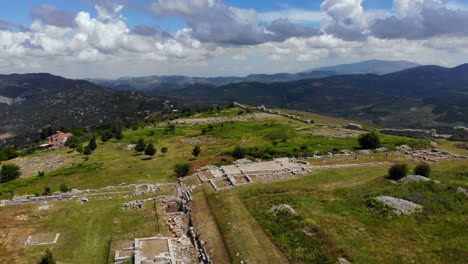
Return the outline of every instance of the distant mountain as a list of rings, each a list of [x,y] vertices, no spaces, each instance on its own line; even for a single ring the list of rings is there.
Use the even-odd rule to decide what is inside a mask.
[[[396,61],[374,60],[368,60],[366,61],[348,64],[344,64],[319,68],[304,72],[319,71],[334,72],[334,75],[355,74],[377,74],[382,75],[400,71],[420,66],[419,64],[411,62],[405,61]]]
[[[150,98],[134,92],[121,92],[99,86],[83,80],[71,80],[48,74],[14,74],[12,75],[0,75],[0,144],[33,142],[38,130],[45,126],[51,125],[56,128],[73,126],[77,125],[83,127],[94,127],[113,122],[117,119],[126,120],[131,120],[140,116],[143,111],[148,110],[153,112],[158,111],[163,111],[165,98],[158,97]],[[13,134],[16,138],[10,138]]]
[[[404,61],[393,61],[371,60],[362,62],[321,68],[294,74],[288,73],[266,74],[254,74],[243,77],[205,77],[169,76],[127,77],[114,80],[104,79],[88,79],[90,82],[117,90],[123,90],[138,91],[148,95],[158,94],[161,91],[183,89],[188,88],[194,85],[221,86],[233,83],[250,82],[272,83],[275,82],[287,82],[313,78],[319,78],[336,75],[349,74],[385,74],[403,70],[419,66],[418,64]]]
[[[234,101],[255,105],[265,104],[270,107],[290,108],[355,119],[387,127],[450,127],[468,124],[468,63],[451,69],[437,66],[422,66],[394,73],[383,75],[370,74],[352,75],[338,75],[321,78],[279,83],[262,83],[256,82],[234,83],[218,87],[201,85],[177,91],[167,91],[160,94],[196,99],[201,99],[215,103],[228,103]]]
[[[160,91],[184,89],[194,85],[221,86],[232,83],[249,82],[261,82],[265,83],[278,82],[284,82],[312,78],[317,78],[329,76],[334,74],[333,72],[319,71],[313,71],[315,72],[292,74],[287,73],[269,74],[254,74],[243,77],[204,77],[172,76],[160,76],[132,77],[120,78],[115,80],[103,79],[87,79],[87,80],[96,84],[118,90],[126,90],[142,92],[147,95],[152,95]]]

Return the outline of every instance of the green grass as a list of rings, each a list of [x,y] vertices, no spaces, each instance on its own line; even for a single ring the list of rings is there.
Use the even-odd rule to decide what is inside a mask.
[[[465,246],[468,241],[468,233],[466,229],[468,204],[467,198],[462,194],[456,192],[456,186],[467,186],[466,177],[468,165],[465,161],[451,162],[446,161],[434,166],[432,177],[443,182],[439,185],[432,183],[414,183],[394,185],[384,179],[388,167],[360,168],[318,171],[314,174],[297,179],[265,185],[256,184],[230,191],[228,196],[236,195],[243,203],[234,207],[224,207],[226,193],[216,193],[210,197],[214,204],[221,204],[219,208],[214,208],[221,227],[233,222],[227,211],[236,210],[248,210],[242,214],[250,214],[261,226],[276,245],[291,262],[335,262],[337,257],[343,256],[355,263],[464,263],[468,256]],[[367,199],[377,195],[387,195],[404,198],[421,204],[424,208],[423,212],[410,216],[397,217],[367,206]],[[292,205],[298,212],[297,216],[275,215],[269,212],[271,205],[285,203]],[[241,239],[230,244],[242,245]],[[238,251],[250,246],[247,244]]]
[[[89,203],[82,205],[72,202],[53,202],[51,208],[46,211],[37,211],[37,205],[29,205],[13,208],[0,208],[1,215],[7,210],[16,210],[25,214],[26,210],[32,219],[24,224],[32,229],[31,233],[61,233],[57,244],[45,246],[19,247],[13,252],[7,251],[0,255],[0,262],[7,263],[11,258],[16,258],[18,263],[36,263],[46,248],[50,248],[54,255],[55,259],[63,263],[106,263],[109,252],[109,246],[119,241],[131,241],[136,237],[152,236],[160,231],[162,223],[157,223],[151,203],[147,203],[147,208],[140,211],[122,211],[121,206],[126,200],[119,198],[111,200],[95,200],[91,198]],[[115,248],[111,248],[110,257],[113,257]],[[10,229],[6,232],[15,232],[15,229]],[[26,237],[18,237],[18,240],[22,239]]]

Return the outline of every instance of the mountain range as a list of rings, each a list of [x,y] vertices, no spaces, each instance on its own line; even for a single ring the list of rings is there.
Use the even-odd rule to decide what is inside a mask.
[[[337,75],[321,78],[310,79],[288,82],[265,83],[255,82],[234,83],[222,86],[210,86],[198,85],[181,90],[172,90],[160,92],[161,95],[189,98],[206,102],[219,103],[226,103],[234,101],[255,105],[264,104],[270,107],[297,109],[353,119],[387,127],[438,128],[444,128],[468,124],[468,63],[454,68],[446,68],[438,66],[422,66],[384,75],[371,74]]]
[[[362,62],[325,67],[297,73],[258,74],[254,74],[243,77],[198,77],[178,76],[179,75],[170,76],[125,77],[114,80],[100,79],[87,79],[91,82],[118,90],[125,90],[138,91],[150,95],[156,94],[161,91],[183,89],[194,85],[217,86],[227,85],[232,83],[251,82],[271,83],[276,82],[287,82],[315,78],[319,78],[336,75],[351,74],[386,74],[403,70],[419,66],[419,64],[403,61],[368,60]]]

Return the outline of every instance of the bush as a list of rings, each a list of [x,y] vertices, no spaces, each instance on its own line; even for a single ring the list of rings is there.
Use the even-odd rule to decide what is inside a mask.
[[[425,177],[429,177],[431,171],[431,167],[427,164],[423,163],[418,165],[414,168],[414,174],[416,175],[420,175]]]
[[[79,138],[80,137],[75,136],[71,136],[70,139],[69,137],[65,143],[65,146],[69,147],[71,149],[76,149],[79,144],[81,144],[81,142]]]
[[[48,249],[46,249],[44,253],[44,254],[41,259],[38,263],[39,264],[54,264],[57,262],[54,259],[52,252]]]
[[[381,146],[380,139],[377,133],[371,132],[372,133],[367,133],[360,136],[358,140],[359,140],[359,143],[363,149],[375,149]]]
[[[388,172],[388,178],[394,180],[398,180],[404,177],[408,174],[408,168],[407,164],[396,164],[392,165]]]
[[[161,153],[166,154],[168,152],[168,148],[166,147],[162,147],[161,149]]]
[[[51,188],[48,186],[47,186],[43,188],[45,189],[44,190],[43,195],[48,195],[52,193]]]
[[[45,172],[43,171],[38,171],[37,173],[37,177],[43,177],[45,174]]]
[[[64,193],[68,192],[69,190],[70,192],[70,189],[67,185],[62,183],[60,186],[60,191]]]
[[[143,138],[140,138],[137,143],[135,147],[135,151],[140,152],[141,152],[145,151],[146,145]]]
[[[4,164],[6,165],[2,165],[0,172],[0,183],[8,182],[14,180],[18,179],[21,174],[21,172],[20,167],[14,164]]]
[[[156,149],[152,143],[148,144],[145,150],[145,155],[147,155],[151,157],[155,155],[157,151]]]
[[[241,159],[245,158],[245,156],[246,154],[244,149],[240,147],[236,147],[232,153],[231,156],[237,159]]]
[[[92,151],[96,150],[97,147],[96,138],[94,135],[89,142],[88,146],[91,150]]]
[[[201,150],[200,146],[196,145],[192,151],[192,155],[196,157],[198,157],[200,155],[201,151]]]
[[[182,177],[187,176],[190,172],[192,168],[190,163],[185,163],[183,164],[176,164],[174,168],[174,172],[176,173],[177,177]]]
[[[10,147],[5,147],[7,148],[0,148],[0,161],[3,161],[13,159],[19,156],[19,154],[14,148]]]

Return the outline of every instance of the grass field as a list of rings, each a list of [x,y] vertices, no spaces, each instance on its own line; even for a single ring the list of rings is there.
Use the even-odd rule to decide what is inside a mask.
[[[392,185],[384,179],[388,166],[322,170],[291,180],[265,184],[254,184],[216,193],[208,186],[200,186],[194,196],[193,206],[195,223],[217,263],[288,263],[336,263],[337,257],[345,257],[354,263],[462,263],[468,256],[464,245],[468,244],[467,223],[467,198],[455,190],[459,186],[467,188],[468,165],[466,161],[443,161],[433,166],[433,178],[441,181],[440,185],[422,184]],[[173,170],[175,164],[190,162],[194,168],[233,160],[229,155],[237,145],[245,148],[249,158],[268,158],[288,156],[312,156],[315,152],[324,153],[359,149],[357,136],[341,137],[320,136],[309,132],[326,129],[341,130],[333,126],[345,125],[349,121],[310,114],[294,112],[331,127],[326,128],[309,125],[280,116],[243,122],[227,122],[210,124],[189,124],[177,125],[173,133],[167,128],[167,124],[147,124],[145,128],[126,129],[122,141],[113,140],[103,143],[98,140],[98,149],[89,158],[67,149],[34,153],[22,158],[27,160],[52,154],[66,155],[68,162],[43,176],[26,177],[0,185],[0,199],[23,194],[42,194],[46,186],[57,192],[62,184],[78,189],[95,189],[113,185],[137,183],[173,183],[177,180]],[[106,263],[115,250],[125,246],[134,238],[165,232],[164,224],[154,216],[162,206],[149,204],[143,211],[121,211],[121,205],[129,199],[115,197],[109,200],[92,199],[82,206],[74,202],[54,202],[50,210],[38,211],[39,204],[0,208],[0,263],[35,263],[46,247],[25,247],[24,242],[28,235],[38,233],[62,233],[58,244],[49,246],[60,263]],[[413,216],[394,217],[382,208],[369,207],[369,199],[380,194],[404,198],[423,204],[424,212]],[[407,158],[393,152],[359,156],[357,160],[353,158],[307,159],[314,165],[377,162],[408,162]],[[397,145],[406,144],[416,147],[428,146],[430,141],[385,135],[380,135],[383,146],[393,150]],[[136,143],[140,138],[155,145],[159,152],[151,159],[134,151],[125,150],[126,145]],[[190,118],[220,116],[233,116],[242,114],[238,108],[196,114]],[[298,213],[294,215],[269,213],[270,206],[280,203],[290,204]],[[456,147],[457,142],[437,140],[440,148],[457,154],[468,155],[467,151]],[[191,155],[194,145],[201,145],[201,155],[196,158]],[[196,178],[187,181],[187,185],[198,185]],[[174,193],[172,188],[160,191],[165,194]],[[160,153],[163,146],[169,149],[167,154]],[[26,215],[28,220],[16,220]]]
[[[107,263],[108,258],[113,258],[115,250],[125,244],[126,246],[137,237],[153,236],[158,233],[165,234],[164,220],[155,217],[155,211],[153,202],[147,202],[144,210],[133,210],[123,211],[120,206],[129,199],[116,197],[104,200],[91,198],[87,204],[79,204],[73,201],[49,202],[50,208],[46,210],[38,211],[39,204],[0,208],[0,223],[2,231],[0,235],[1,246],[0,251],[0,263],[36,263],[46,248],[50,248],[55,258],[60,260],[60,263]],[[29,235],[38,233],[61,234],[57,244],[40,246],[24,246],[24,243]],[[26,215],[29,220],[21,221],[15,220],[18,215]],[[163,189],[156,194],[166,194],[171,190]],[[156,210],[162,210],[162,206],[156,203]]]
[[[275,253],[278,249],[292,262],[315,263],[335,263],[338,257],[344,257],[355,263],[463,263],[468,257],[468,252],[465,247],[468,241],[467,219],[468,201],[464,195],[456,192],[457,185],[467,187],[466,174],[468,170],[468,164],[464,161],[447,161],[433,166],[433,178],[442,182],[438,185],[431,183],[412,183],[401,185],[393,185],[384,179],[388,167],[360,168],[317,171],[313,174],[292,180],[265,185],[256,184],[224,192],[211,193],[208,197],[221,230],[230,252],[246,252],[245,260],[249,257],[248,250],[256,246],[247,235],[254,229],[259,233],[257,223],[261,227],[275,245],[263,242],[271,249],[257,248]],[[424,209],[422,213],[410,216],[397,217],[387,212],[369,208],[366,202],[368,198],[375,195],[388,195],[408,199],[423,205]],[[280,214],[276,215],[269,212],[270,206],[284,203],[291,205],[297,211],[297,215]],[[249,228],[235,229],[235,226],[245,226]],[[254,263],[269,263],[260,261]]]

